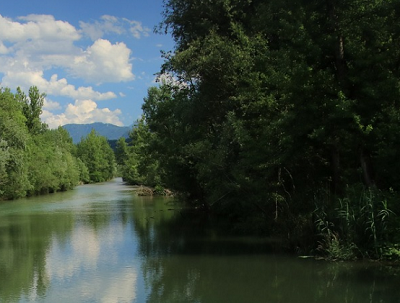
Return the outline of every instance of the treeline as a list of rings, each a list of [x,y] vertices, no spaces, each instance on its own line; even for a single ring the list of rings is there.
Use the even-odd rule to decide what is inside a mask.
[[[160,188],[164,183],[160,174],[160,168],[155,149],[151,146],[151,142],[153,142],[154,134],[150,132],[143,119],[140,119],[133,127],[129,135],[129,141],[122,137],[117,142],[115,152],[116,159],[122,178],[126,183],[136,185],[143,185]]]
[[[67,190],[72,188],[81,182],[87,183],[104,181],[114,177],[115,165],[114,154],[104,137],[99,136],[93,132],[83,139],[78,145],[74,145],[68,132],[61,127],[57,129],[50,129],[40,120],[45,94],[39,92],[38,87],[30,87],[28,96],[18,88],[15,94],[8,88],[0,89],[0,200],[16,199],[21,197]]]
[[[143,117],[132,134],[134,138],[126,164],[125,177],[132,182],[158,184],[184,194],[199,207],[230,220],[238,229],[285,237],[293,249],[304,252],[318,251],[334,258],[348,258],[358,256],[398,255],[399,225],[395,216],[400,210],[397,198],[400,187],[399,137],[400,129],[400,28],[399,24],[400,2],[348,0],[332,1],[299,1],[165,0],[164,20],[158,30],[171,33],[176,43],[174,52],[164,54],[165,61],[160,72],[161,86],[150,88],[143,106]]]

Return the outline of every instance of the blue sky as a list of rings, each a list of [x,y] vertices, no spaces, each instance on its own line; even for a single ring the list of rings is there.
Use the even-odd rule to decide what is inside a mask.
[[[155,73],[159,72],[163,60],[160,52],[172,50],[174,45],[171,36],[152,33],[153,29],[162,19],[162,0],[99,0],[15,0],[0,2],[0,86],[15,89],[19,86],[26,92],[34,85],[47,95],[41,118],[52,128],[69,123],[85,123],[102,122],[115,124],[120,126],[133,124],[141,115],[141,105],[149,87],[155,85]]]

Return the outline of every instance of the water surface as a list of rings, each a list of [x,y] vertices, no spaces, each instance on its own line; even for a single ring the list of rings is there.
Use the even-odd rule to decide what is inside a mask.
[[[272,252],[268,241],[262,239],[227,236],[222,236],[210,227],[205,219],[182,212],[179,205],[170,198],[137,197],[130,187],[123,185],[120,178],[108,183],[80,186],[69,192],[0,203],[0,302],[196,302],[200,303],[225,302],[363,302],[400,302],[400,279],[395,269],[368,262],[334,263],[297,258]]]

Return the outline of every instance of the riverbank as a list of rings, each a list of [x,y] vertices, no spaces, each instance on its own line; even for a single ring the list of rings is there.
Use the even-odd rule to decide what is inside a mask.
[[[171,191],[167,189],[165,189],[159,186],[153,187],[146,186],[140,185],[136,185],[135,187],[134,185],[134,190],[138,196],[160,196],[173,197],[174,195],[175,194]]]

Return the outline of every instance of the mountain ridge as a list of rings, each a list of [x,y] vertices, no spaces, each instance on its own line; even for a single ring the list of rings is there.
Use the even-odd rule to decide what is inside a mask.
[[[132,127],[130,126],[118,126],[110,123],[94,122],[96,123],[84,124],[68,124],[61,126],[68,131],[73,140],[74,145],[75,144],[81,141],[81,138],[86,137],[93,129],[100,135],[105,137],[109,140],[117,140],[122,137],[127,138],[129,137],[129,133]]]

